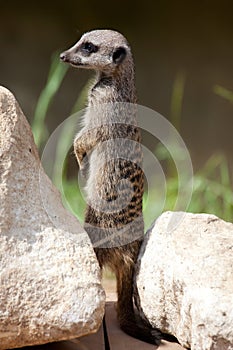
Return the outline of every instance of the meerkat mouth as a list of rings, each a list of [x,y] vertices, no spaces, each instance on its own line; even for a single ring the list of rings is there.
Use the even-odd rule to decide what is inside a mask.
[[[65,62],[69,63],[71,66],[76,67],[86,67],[89,65],[85,63],[84,63],[79,60],[74,60],[70,59]]]
[[[75,67],[79,67],[86,66],[88,65],[80,62],[68,62],[71,66]]]
[[[87,69],[91,67],[86,63],[71,61],[69,62],[68,62],[72,67],[79,68],[87,68]]]

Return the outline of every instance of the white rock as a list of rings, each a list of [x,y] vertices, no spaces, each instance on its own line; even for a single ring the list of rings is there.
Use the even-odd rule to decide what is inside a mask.
[[[100,271],[96,258],[88,237],[76,219],[63,208],[59,194],[43,171],[29,125],[13,95],[6,88],[0,87],[0,239],[0,349],[19,347],[73,338],[94,332],[99,328],[104,313],[105,295],[101,286]]]
[[[152,325],[176,336],[181,344],[194,350],[233,350],[233,224],[224,221],[212,215],[203,214],[177,213],[167,212],[160,216],[151,231],[147,233],[140,254],[136,271],[136,287],[138,295],[136,299],[145,315]]]

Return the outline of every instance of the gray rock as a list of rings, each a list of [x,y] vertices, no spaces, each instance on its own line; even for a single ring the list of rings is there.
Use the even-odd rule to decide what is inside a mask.
[[[29,125],[13,95],[6,89],[1,86],[0,91],[0,241],[0,349],[19,347],[73,338],[94,332],[99,328],[104,313],[105,295],[101,285],[101,279],[99,266],[88,237],[76,219],[68,212],[64,208],[61,203],[60,195],[42,169]]]
[[[152,325],[176,336],[181,344],[194,350],[233,350],[233,224],[224,221],[212,215],[202,214],[180,213],[167,212],[160,216],[151,231],[147,233],[140,254],[136,271],[136,301]]]

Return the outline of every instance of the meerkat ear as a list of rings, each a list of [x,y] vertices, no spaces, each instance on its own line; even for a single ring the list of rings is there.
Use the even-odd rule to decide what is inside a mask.
[[[125,58],[127,53],[125,48],[123,47],[120,47],[116,48],[114,52],[113,53],[112,59],[113,57],[113,61],[115,64],[119,64],[122,63]]]

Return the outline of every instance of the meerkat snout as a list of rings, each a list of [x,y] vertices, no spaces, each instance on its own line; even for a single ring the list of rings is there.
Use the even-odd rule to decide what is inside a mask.
[[[67,58],[66,52],[64,52],[60,54],[60,60],[64,62],[66,62]]]
[[[60,54],[60,60],[66,63],[68,63],[73,66],[78,67],[84,65],[82,62],[80,57],[71,49]]]

